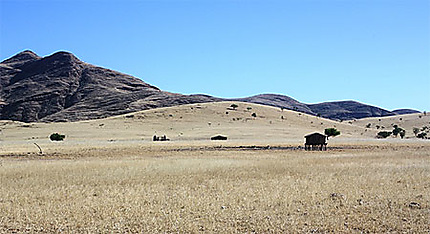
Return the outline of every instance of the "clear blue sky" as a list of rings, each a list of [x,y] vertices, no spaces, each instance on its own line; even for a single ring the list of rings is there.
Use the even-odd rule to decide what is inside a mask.
[[[430,111],[430,0],[228,0],[214,0],[86,1],[0,0],[0,61],[5,59],[25,49],[30,49],[42,56],[48,55],[60,50],[70,51],[83,61],[120,71],[137,77],[164,90],[188,94],[203,93],[221,97],[242,97],[262,93],[276,93],[288,95],[302,102],[309,103],[337,100],[356,100],[388,109],[407,108]]]

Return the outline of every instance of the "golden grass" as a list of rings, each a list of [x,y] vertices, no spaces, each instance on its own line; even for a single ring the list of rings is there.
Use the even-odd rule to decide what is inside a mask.
[[[23,123],[0,120],[0,233],[9,232],[208,232],[226,233],[235,232],[337,232],[425,232],[430,230],[430,142],[411,138],[406,140],[394,139],[376,140],[376,123],[389,126],[395,120],[408,130],[414,126],[427,124],[429,117],[405,116],[401,120],[396,117],[338,122],[272,107],[236,102],[239,106],[236,110],[230,110],[231,102],[220,102],[155,109],[105,119],[67,123]],[[328,152],[307,152],[288,148],[303,145],[303,135],[316,131],[323,132],[325,127],[335,127],[341,131],[341,135],[330,139]],[[48,136],[56,131],[67,136],[65,142],[49,142]],[[209,142],[209,136],[223,134],[230,136],[227,142]],[[166,135],[173,140],[169,142],[151,142],[153,134]],[[244,145],[272,146],[265,150],[246,150],[235,148]],[[41,146],[44,153],[40,156],[34,142]],[[368,121],[373,121],[371,128],[364,128]],[[250,116],[255,111],[257,118]]]
[[[380,147],[373,146],[323,152],[313,152],[282,150],[215,150],[187,147],[181,151],[176,151],[174,147],[97,148],[67,152],[62,155],[47,155],[40,159],[32,157],[1,157],[0,176],[0,232],[151,232],[279,232],[427,232],[430,228],[430,145],[418,143]],[[410,206],[411,202],[417,202],[420,206]]]

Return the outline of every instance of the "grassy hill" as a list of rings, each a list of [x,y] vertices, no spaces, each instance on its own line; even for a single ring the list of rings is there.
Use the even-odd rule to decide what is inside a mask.
[[[376,130],[369,130],[360,126],[356,126],[350,122],[338,122],[293,111],[251,103],[233,102],[214,103],[194,104],[147,110],[103,119],[65,123],[26,123],[7,121],[0,122],[0,128],[2,132],[0,139],[6,143],[3,147],[15,150],[20,147],[32,151],[36,150],[33,144],[35,142],[46,148],[59,146],[63,147],[85,145],[103,146],[116,143],[133,144],[152,144],[152,135],[166,135],[172,142],[164,144],[212,144],[209,139],[212,135],[221,134],[226,135],[229,139],[226,143],[243,144],[285,144],[302,145],[304,135],[315,131],[324,132],[325,128],[334,127],[341,131],[341,135],[329,141],[352,141],[363,138],[370,139],[376,134]],[[56,131],[67,136],[65,142],[55,143],[49,141],[48,136]],[[232,103],[239,105],[236,109],[231,108]],[[254,112],[256,117],[252,117]]]

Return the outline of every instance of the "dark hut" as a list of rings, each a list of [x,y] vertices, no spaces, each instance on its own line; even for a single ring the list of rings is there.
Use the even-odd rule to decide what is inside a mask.
[[[166,135],[160,136],[159,136],[154,135],[153,137],[153,141],[169,141],[171,140],[166,137]]]
[[[305,138],[305,150],[326,150],[327,142],[327,136],[323,134],[319,133],[311,133],[313,134],[306,135]]]
[[[211,140],[227,140],[227,136],[220,135],[216,135],[216,136],[211,137]]]

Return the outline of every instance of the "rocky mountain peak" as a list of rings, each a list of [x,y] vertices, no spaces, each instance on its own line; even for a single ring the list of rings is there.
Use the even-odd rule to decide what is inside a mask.
[[[25,50],[15,55],[10,58],[3,61],[0,63],[11,67],[18,68],[25,64],[29,62],[32,62],[41,59],[41,57],[37,55],[37,54],[30,50]]]
[[[183,95],[164,92],[133,76],[85,63],[69,52],[61,51],[42,58],[30,51],[23,51],[0,64],[0,119],[16,120],[25,122],[46,121],[73,121],[100,118],[153,108],[177,105],[181,104],[214,101],[218,99],[210,97],[197,95]]]

